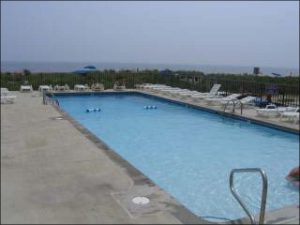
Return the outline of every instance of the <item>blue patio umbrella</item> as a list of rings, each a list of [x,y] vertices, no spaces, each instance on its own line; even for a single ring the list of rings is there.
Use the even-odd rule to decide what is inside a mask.
[[[88,73],[92,72],[97,71],[96,67],[92,65],[87,65],[89,66],[86,66],[82,69],[77,70],[72,72],[73,73],[84,75],[86,75]]]
[[[96,67],[92,65],[87,65],[89,66],[85,66],[84,69],[92,70],[96,70]]]

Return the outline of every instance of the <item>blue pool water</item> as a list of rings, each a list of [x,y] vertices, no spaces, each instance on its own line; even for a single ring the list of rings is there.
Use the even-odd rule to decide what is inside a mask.
[[[217,220],[222,218],[235,219],[246,216],[245,214],[231,194],[229,187],[229,175],[231,170],[235,168],[257,167],[263,169],[268,176],[269,186],[267,204],[267,210],[275,209],[294,204],[299,204],[299,189],[294,188],[286,181],[285,177],[292,168],[299,165],[299,135],[293,134],[243,121],[227,118],[208,112],[139,94],[127,94],[109,94],[89,96],[57,96],[62,109],[102,140],[125,159],[151,179],[194,213],[209,220]],[[261,177],[257,174],[251,175],[237,174],[235,185],[252,212],[259,213],[261,191]],[[101,112],[85,112],[89,108],[101,108]],[[157,109],[144,109],[148,105],[156,105]]]

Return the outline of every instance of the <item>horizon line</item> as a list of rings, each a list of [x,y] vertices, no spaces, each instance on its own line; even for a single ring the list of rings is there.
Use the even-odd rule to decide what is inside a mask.
[[[23,61],[5,60],[1,60],[1,64],[4,63],[79,63],[90,64],[94,63],[103,64],[115,64],[113,63],[120,64],[138,64],[155,65],[159,65],[188,66],[222,66],[227,67],[225,66],[234,67],[257,67],[264,68],[262,67],[269,68],[288,69],[299,70],[299,65],[298,67],[286,66],[279,66],[259,65],[258,64],[252,65],[244,65],[224,64],[193,64],[173,63],[167,63],[161,62],[163,63],[147,62],[118,62],[102,61],[96,62],[98,61]]]

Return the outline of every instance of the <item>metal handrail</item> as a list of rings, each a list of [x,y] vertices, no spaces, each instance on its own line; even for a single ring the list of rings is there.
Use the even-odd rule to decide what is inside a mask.
[[[233,169],[230,174],[230,188],[231,192],[235,198],[237,200],[248,216],[250,218],[251,224],[256,224],[256,222],[254,216],[252,215],[251,214],[248,209],[242,201],[238,195],[233,185],[234,174],[236,173],[251,172],[256,172],[260,173],[261,176],[263,181],[262,188],[262,192],[261,203],[259,220],[259,224],[264,224],[265,212],[266,203],[268,186],[268,182],[267,177],[265,173],[262,169],[258,168],[244,168],[240,169]]]
[[[224,106],[223,112],[224,111],[225,113],[228,103],[231,101],[233,100],[228,100],[230,101],[227,101],[225,105]]]
[[[225,112],[227,107],[230,102],[234,103],[233,104],[233,108],[232,112],[234,113],[235,109],[235,104],[236,106],[235,101],[238,99],[230,99],[232,100],[228,100],[225,105],[224,108],[224,112]]]
[[[43,103],[45,106],[46,104],[47,106],[49,99],[51,103],[52,101],[52,105],[54,102],[59,108],[59,102],[56,98],[55,100],[55,94],[54,96],[53,92],[45,91],[43,89]],[[49,94],[53,97],[51,98],[49,98],[46,94],[46,92],[49,93],[51,93]]]
[[[46,91],[44,90],[42,90],[43,102],[44,106],[45,105],[47,104],[46,95]]]
[[[224,109],[223,109],[225,113],[228,104],[231,102],[233,102],[233,106],[232,113],[236,112],[235,111],[235,108],[237,104],[236,102],[238,102],[241,106],[241,116],[243,112],[243,103],[239,100],[241,99],[231,99],[233,100],[228,100],[224,106]]]

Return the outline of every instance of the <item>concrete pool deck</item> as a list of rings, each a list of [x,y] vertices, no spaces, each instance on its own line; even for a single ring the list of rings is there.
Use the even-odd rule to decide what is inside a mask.
[[[16,103],[1,105],[1,223],[104,223],[108,224],[125,223],[137,224],[141,223],[168,224],[193,223],[204,224],[208,222],[197,217],[182,206],[175,200],[148,179],[100,142],[64,114],[51,105],[43,105],[41,96],[37,94],[34,98],[31,93],[12,92],[17,96]],[[299,210],[296,205],[266,215],[267,221],[274,223],[299,223]],[[131,199],[137,196],[147,196],[151,201],[147,206],[138,206],[131,203]],[[62,120],[56,120],[57,117],[62,117]]]

